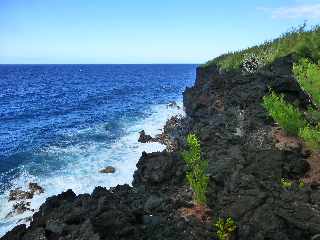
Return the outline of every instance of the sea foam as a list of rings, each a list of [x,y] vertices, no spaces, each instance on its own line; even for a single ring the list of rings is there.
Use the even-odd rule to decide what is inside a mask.
[[[12,179],[10,183],[10,188],[6,189],[0,197],[0,236],[2,236],[8,231],[18,224],[27,223],[27,219],[33,215],[33,212],[27,211],[22,214],[7,218],[6,216],[12,209],[14,202],[8,202],[9,191],[18,187],[26,190],[29,182],[36,182],[44,188],[45,192],[40,195],[35,195],[31,202],[31,208],[37,210],[47,197],[58,194],[71,188],[76,194],[87,193],[91,193],[96,186],[111,187],[120,184],[131,184],[136,165],[143,151],[150,152],[161,151],[165,149],[165,146],[158,143],[152,143],[142,144],[137,141],[139,137],[139,131],[145,130],[147,134],[155,135],[161,132],[161,129],[169,117],[179,114],[183,114],[183,111],[175,108],[169,108],[164,104],[151,107],[149,117],[124,124],[122,130],[124,134],[110,144],[106,144],[100,141],[94,141],[72,145],[62,146],[50,146],[44,149],[40,152],[43,162],[31,162],[27,165],[19,167],[17,176]],[[98,126],[94,128],[83,129],[76,132],[66,133],[72,135],[91,134],[89,133],[99,134],[99,131],[105,131],[104,126]],[[55,169],[41,169],[44,171],[32,171],[36,165],[38,169],[51,167],[45,161],[59,161],[59,167]],[[103,174],[98,172],[106,166],[113,166],[117,171],[113,174]],[[183,105],[180,101],[178,105]]]

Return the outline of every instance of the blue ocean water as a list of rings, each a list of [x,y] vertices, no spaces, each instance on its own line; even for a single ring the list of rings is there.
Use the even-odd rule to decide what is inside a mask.
[[[37,182],[45,188],[45,193],[34,197],[31,203],[32,208],[37,209],[42,202],[49,196],[71,188],[77,193],[91,192],[95,186],[100,185],[108,187],[124,183],[130,183],[135,166],[142,150],[151,151],[164,149],[158,144],[141,144],[137,142],[139,130],[145,129],[149,133],[155,134],[159,132],[168,117],[182,112],[180,110],[167,108],[166,104],[170,101],[177,101],[181,104],[183,90],[194,83],[196,65],[0,65],[0,202],[0,236],[26,217],[30,216],[33,212],[27,212],[21,215],[10,217],[5,216],[10,212],[13,203],[8,202],[8,191],[17,187],[27,188],[28,183],[32,181]],[[116,166],[116,173],[111,175],[100,174],[98,170],[109,165]]]

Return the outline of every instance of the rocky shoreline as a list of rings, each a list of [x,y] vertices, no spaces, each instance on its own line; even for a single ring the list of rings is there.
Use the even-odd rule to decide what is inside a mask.
[[[168,146],[168,150],[154,153],[143,153],[138,163],[132,186],[126,185],[118,186],[108,190],[97,186],[92,194],[83,194],[76,196],[71,190],[49,198],[34,215],[30,227],[19,225],[0,239],[3,240],[65,240],[78,239],[85,240],[120,239],[125,240],[156,239],[217,239],[213,223],[219,218],[232,217],[237,225],[236,232],[232,239],[245,240],[315,240],[320,239],[320,185],[312,181],[301,188],[298,184],[301,178],[307,178],[311,171],[308,161],[308,157],[301,144],[281,136],[274,123],[268,116],[261,104],[261,99],[271,88],[279,93],[283,93],[289,101],[297,102],[303,110],[311,102],[307,95],[301,90],[291,72],[293,61],[291,55],[277,60],[254,74],[246,75],[239,71],[221,72],[216,65],[198,68],[195,85],[184,92],[184,105],[187,116],[171,118],[164,128],[164,136],[158,136],[160,140]],[[196,133],[200,138],[204,158],[208,159],[209,188],[207,194],[208,208],[199,215],[197,208],[192,201],[192,192],[186,182],[185,177],[186,166],[180,155],[181,150],[185,148],[185,137],[190,132]],[[289,188],[284,188],[281,184],[281,179],[290,179],[294,184]],[[153,137],[146,136],[149,142]]]

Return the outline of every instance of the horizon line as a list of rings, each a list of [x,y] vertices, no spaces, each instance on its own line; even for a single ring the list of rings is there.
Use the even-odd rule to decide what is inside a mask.
[[[203,64],[205,63],[0,63],[0,65],[198,65]]]

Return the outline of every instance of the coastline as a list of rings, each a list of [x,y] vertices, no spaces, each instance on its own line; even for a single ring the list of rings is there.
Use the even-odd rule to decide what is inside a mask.
[[[64,172],[59,173],[44,179],[27,174],[22,176],[18,179],[13,179],[12,187],[5,192],[2,196],[0,214],[2,221],[0,225],[1,232],[0,237],[4,235],[17,225],[22,224],[30,225],[29,219],[34,213],[30,211],[26,211],[21,214],[15,214],[9,218],[6,217],[12,210],[14,202],[8,202],[9,192],[19,187],[26,191],[28,188],[28,183],[32,181],[40,184],[45,190],[44,194],[32,196],[30,208],[37,211],[47,198],[51,197],[71,188],[77,194],[91,193],[97,185],[109,188],[114,187],[119,184],[131,184],[133,178],[133,174],[142,151],[149,152],[147,153],[165,150],[165,146],[159,143],[154,143],[142,144],[137,142],[140,130],[145,129],[153,135],[161,133],[160,125],[164,125],[167,119],[174,115],[183,113],[179,110],[174,108],[167,108],[166,104],[159,104],[151,107],[146,118],[133,122],[126,126],[125,133],[120,139],[118,139],[107,148],[103,147],[94,147],[89,153],[87,159],[79,159],[80,162],[76,165],[73,163],[69,169],[66,165]],[[108,165],[115,167],[116,171],[114,174],[103,174],[98,171]],[[103,160],[108,157],[114,155],[113,160]],[[80,152],[81,149],[70,149],[76,153]],[[176,99],[178,105],[182,105],[182,100]],[[51,152],[56,152],[60,149],[52,149]],[[66,152],[69,149],[61,149]],[[89,131],[85,129],[82,131]]]
[[[284,189],[281,185],[281,179],[289,178],[296,182],[308,173],[307,157],[300,147],[278,149],[272,133],[277,127],[269,117],[261,102],[262,97],[266,95],[271,87],[280,93],[284,93],[292,101],[296,101],[302,106],[306,106],[308,99],[299,86],[292,73],[293,58],[289,55],[275,61],[254,74],[245,75],[240,71],[221,72],[216,64],[197,68],[197,77],[194,86],[185,90],[183,102],[186,112],[186,118],[180,119],[174,127],[170,127],[170,120],[164,128],[172,138],[180,142],[179,148],[172,152],[165,151],[152,153],[143,153],[137,165],[132,186],[122,185],[108,189],[97,186],[92,194],[81,194],[77,196],[71,190],[47,199],[34,216],[29,228],[20,224],[0,240],[63,239],[88,239],[92,240],[113,239],[131,240],[138,239],[167,240],[180,239],[188,240],[203,239],[218,239],[213,224],[220,218],[233,217],[237,227],[235,235],[232,239],[243,240],[273,239],[278,240],[310,240],[320,232],[320,209],[317,203],[320,198],[320,192],[318,186],[308,185],[302,188],[296,185],[291,189]],[[194,213],[196,208],[192,200],[192,192],[186,182],[185,176],[186,166],[180,155],[184,147],[183,140],[188,132],[194,132],[199,136],[204,158],[209,160],[208,174],[209,178],[209,186],[207,191],[208,209],[200,218]]]

